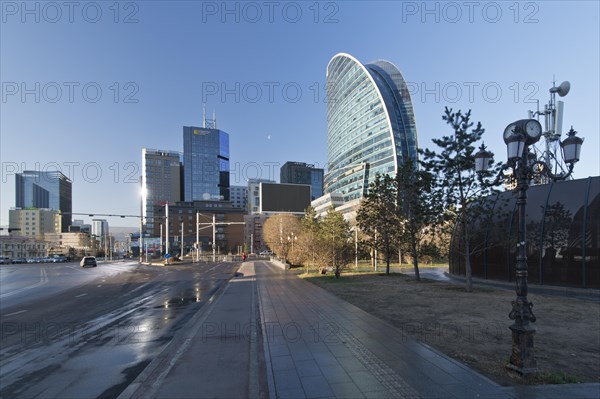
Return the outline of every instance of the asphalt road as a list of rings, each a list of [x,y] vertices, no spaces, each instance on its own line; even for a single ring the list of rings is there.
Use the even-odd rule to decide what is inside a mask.
[[[106,398],[118,396],[153,359],[182,327],[238,269],[240,263],[207,263],[198,265],[158,266],[141,266],[134,263],[99,263],[98,267],[82,269],[73,264],[24,265],[0,266],[0,398]]]

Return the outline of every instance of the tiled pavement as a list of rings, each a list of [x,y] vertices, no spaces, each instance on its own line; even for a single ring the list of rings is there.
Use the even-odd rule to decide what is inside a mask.
[[[244,276],[232,279],[221,296],[216,301],[199,312],[184,330],[183,334],[161,353],[119,398],[179,398],[183,397],[242,398],[346,398],[481,398],[600,399],[600,384],[584,384],[547,386],[503,387],[427,346],[411,339],[398,329],[310,283],[306,282],[268,262],[245,262],[240,271]],[[255,335],[256,329],[250,327],[260,325],[261,334]]]
[[[534,398],[600,398],[600,384],[590,384],[524,387],[515,388],[503,387],[427,346],[408,338],[403,332],[320,288],[268,263],[257,263],[256,270],[262,321],[266,355],[272,365],[270,397],[288,398],[323,398],[328,397],[351,398]]]

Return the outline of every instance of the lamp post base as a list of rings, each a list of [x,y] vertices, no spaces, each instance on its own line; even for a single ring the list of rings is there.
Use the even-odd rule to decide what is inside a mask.
[[[517,373],[524,377],[528,377],[537,373],[537,363],[534,354],[534,336],[536,331],[535,328],[518,327],[513,325],[509,327],[512,332],[512,353],[510,357],[510,362],[506,367],[508,369]]]

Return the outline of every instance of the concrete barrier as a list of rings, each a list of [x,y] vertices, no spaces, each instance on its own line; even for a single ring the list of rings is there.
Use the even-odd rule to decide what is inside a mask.
[[[290,269],[290,265],[287,263],[281,261],[275,257],[271,256],[270,258],[270,262],[282,269],[285,270],[286,270]]]

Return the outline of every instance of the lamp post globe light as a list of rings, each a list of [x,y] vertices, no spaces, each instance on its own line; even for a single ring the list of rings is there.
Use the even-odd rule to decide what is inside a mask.
[[[508,317],[515,322],[509,327],[512,332],[512,350],[508,368],[526,377],[537,372],[537,365],[534,353],[534,336],[537,328],[532,324],[537,320],[532,311],[533,305],[527,298],[528,290],[527,283],[528,271],[526,246],[526,214],[527,192],[531,179],[536,175],[544,175],[554,181],[564,180],[571,175],[575,164],[579,159],[583,139],[576,136],[576,132],[571,128],[566,139],[561,144],[564,162],[568,165],[568,172],[561,174],[553,174],[549,165],[537,159],[529,147],[539,141],[542,134],[542,126],[536,119],[525,119],[509,124],[504,131],[504,140],[507,147],[507,163],[503,164],[501,170],[493,184],[506,177],[503,173],[507,169],[512,169],[512,176],[516,181],[518,220],[516,268],[516,300],[512,302],[512,309]],[[479,152],[475,156],[475,168],[480,177],[487,171],[492,162],[492,154],[482,145]]]

